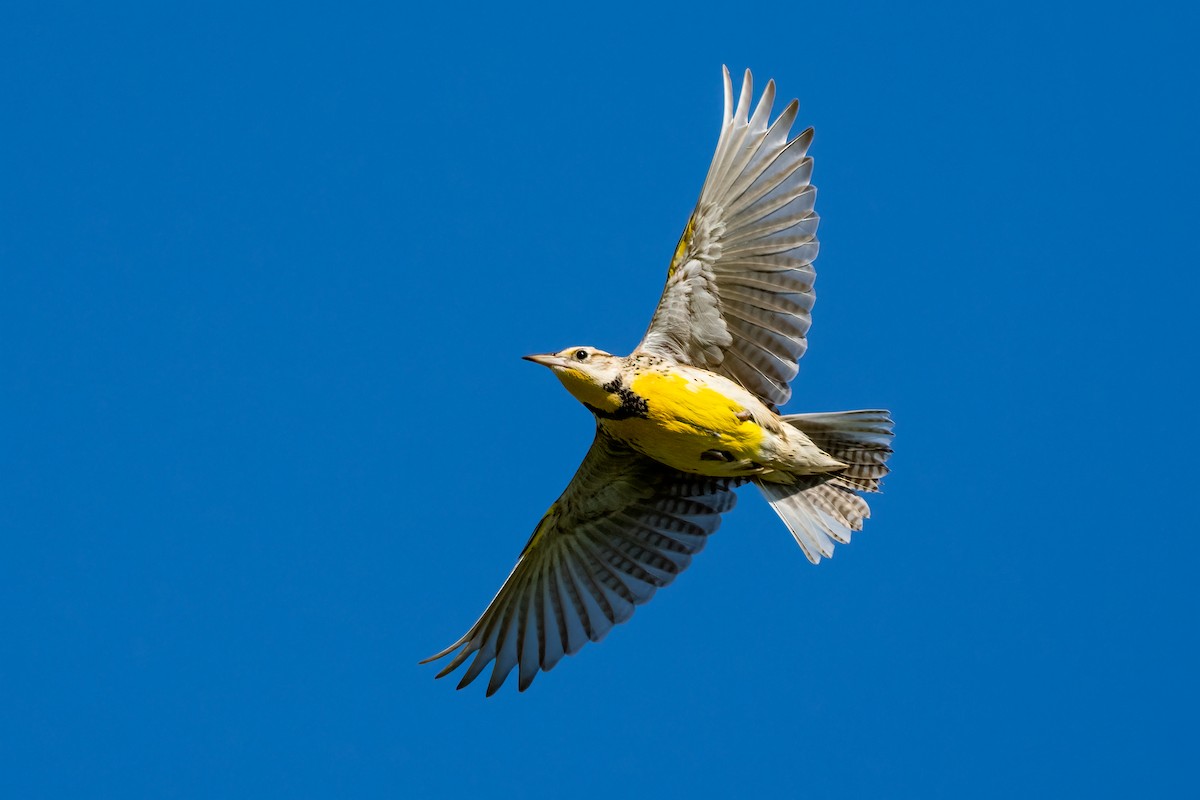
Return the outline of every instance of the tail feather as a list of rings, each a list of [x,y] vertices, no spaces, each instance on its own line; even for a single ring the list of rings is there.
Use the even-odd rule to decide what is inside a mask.
[[[769,503],[784,522],[809,561],[815,564],[819,563],[822,557],[832,557],[835,540],[848,541],[848,537],[829,523],[828,515],[817,507],[808,491],[789,485],[761,481],[757,484]]]
[[[871,444],[888,447],[894,435],[893,428],[894,424],[887,410],[873,409],[838,412],[825,412],[785,415],[783,419],[799,428],[820,444],[817,437],[821,437],[830,444],[839,443],[860,446]]]
[[[893,422],[886,410],[858,411],[792,415],[782,418],[802,431],[821,449],[850,466],[834,474],[798,476],[795,484],[757,482],[767,500],[786,525],[808,559],[815,564],[823,557],[832,557],[834,542],[849,543],[851,532],[862,529],[863,521],[870,516],[869,504],[856,492],[878,492],[881,478],[889,472],[885,462],[892,452],[891,446]]]
[[[892,453],[893,422],[887,410],[860,410],[856,411],[788,415],[782,419],[805,433],[817,446],[835,458],[851,466],[838,474],[859,491],[878,492],[880,480],[890,471],[885,462]]]

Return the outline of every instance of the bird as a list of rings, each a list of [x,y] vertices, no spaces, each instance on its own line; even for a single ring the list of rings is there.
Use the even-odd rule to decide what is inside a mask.
[[[870,513],[862,493],[878,492],[892,451],[893,421],[886,409],[781,415],[807,344],[818,244],[810,146],[813,128],[791,137],[799,106],[794,98],[772,122],[775,82],[769,80],[753,110],[753,78],[747,69],[735,107],[729,69],[724,67],[724,111],[717,146],[699,197],[670,260],[665,286],[643,339],[629,356],[618,356],[587,345],[524,357],[549,369],[595,419],[595,437],[574,478],[538,522],[507,579],[479,619],[453,645],[420,663],[455,655],[436,676],[443,678],[471,659],[457,687],[462,690],[493,664],[485,695],[492,696],[516,668],[519,692],[589,641],[598,641],[686,568],[736,503],[735,489],[749,482],[757,486],[812,564],[832,556],[834,543],[847,543]]]

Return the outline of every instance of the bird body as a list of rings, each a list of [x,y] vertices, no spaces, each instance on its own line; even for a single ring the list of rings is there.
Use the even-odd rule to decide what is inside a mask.
[[[752,113],[752,77],[746,72],[735,108],[729,73],[724,71],[724,121],[707,178],[668,267],[666,284],[645,336],[630,356],[615,356],[588,346],[526,357],[549,368],[596,419],[595,440],[573,478],[537,524],[512,571],[478,621],[459,640],[427,661],[455,654],[438,678],[470,660],[458,688],[468,685],[493,663],[486,694],[492,695],[516,668],[520,690],[589,641],[598,641],[683,571],[736,502],[735,488],[754,482],[812,563],[832,556],[835,543],[847,543],[870,513],[861,493],[877,492],[891,451],[892,421],[886,410],[781,415],[807,344],[818,244],[811,156],[807,155],[813,129],[789,136],[799,106],[795,100],[771,123],[774,83],[769,81]]]
[[[551,368],[567,389],[596,415],[600,428],[616,440],[657,461],[684,472],[717,477],[757,477],[779,483],[792,483],[792,476],[831,472],[848,466],[819,449],[802,431],[785,423],[779,414],[742,386],[720,374],[644,353],[621,358],[589,347],[572,347],[558,353],[525,357]]]

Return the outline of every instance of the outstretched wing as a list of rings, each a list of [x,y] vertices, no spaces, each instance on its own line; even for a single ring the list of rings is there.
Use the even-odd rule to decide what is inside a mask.
[[[568,487],[540,521],[513,570],[479,620],[453,645],[422,663],[442,658],[462,648],[437,676],[441,678],[475,655],[457,687],[462,689],[494,661],[486,695],[492,695],[516,666],[521,692],[528,687],[539,670],[551,670],[565,654],[575,654],[588,640],[600,641],[614,625],[630,619],[636,605],[643,604],[684,570],[720,524],[720,515],[735,505],[737,479],[718,479],[674,471],[629,449],[598,429],[591,448]]]
[[[789,140],[799,103],[793,100],[772,124],[768,124],[775,93],[774,81],[769,82],[751,116],[752,80],[747,70],[737,105],[733,110],[731,81],[726,68],[724,121],[716,151],[695,209],[684,230],[669,269],[666,287],[639,350],[726,374],[769,403],[780,406],[791,397],[789,383],[798,372],[798,361],[806,350],[815,275],[812,264],[818,252],[815,189],[811,184],[812,159],[806,155],[812,136],[811,128]]]

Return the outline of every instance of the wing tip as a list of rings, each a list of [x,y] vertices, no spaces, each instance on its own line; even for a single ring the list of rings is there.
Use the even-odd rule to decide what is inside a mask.
[[[466,638],[464,637],[445,649],[418,662],[421,665],[428,664],[441,659],[449,655],[466,643]]]

